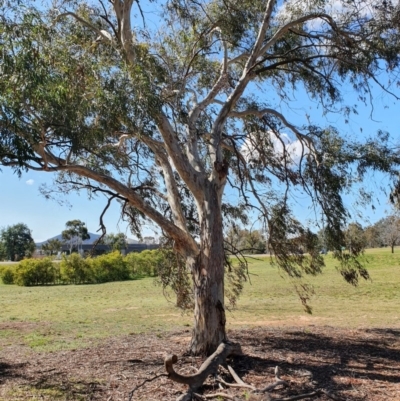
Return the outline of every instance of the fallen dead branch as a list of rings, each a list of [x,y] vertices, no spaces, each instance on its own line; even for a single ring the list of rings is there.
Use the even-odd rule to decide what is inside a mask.
[[[277,387],[281,385],[286,388],[289,384],[285,381],[280,378],[279,366],[276,366],[274,371],[275,375],[275,382],[268,385],[262,389],[255,389],[254,393],[266,393],[271,391]]]
[[[226,386],[226,387],[239,388],[246,388],[250,389],[254,391],[257,390],[254,386],[244,383],[229,383],[225,381],[222,378],[218,378],[217,381],[218,382]]]
[[[233,368],[229,365],[226,367],[228,367],[228,371],[229,371],[233,378],[236,382],[236,383],[246,385],[246,384],[236,373]]]

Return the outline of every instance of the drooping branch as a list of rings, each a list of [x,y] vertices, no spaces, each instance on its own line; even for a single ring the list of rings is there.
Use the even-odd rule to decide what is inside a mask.
[[[111,196],[111,197],[107,199],[107,203],[99,217],[100,228],[96,231],[102,231],[102,233],[100,236],[94,243],[91,250],[91,256],[93,256],[95,249],[100,242],[102,241],[106,234],[107,232],[105,224],[104,226],[103,218],[106,212],[111,204],[112,200],[118,196],[119,195],[115,194]]]
[[[272,47],[276,44],[278,40],[284,36],[289,30],[298,25],[312,20],[319,19],[323,19],[328,22],[331,27],[336,31],[339,31],[335,21],[331,16],[325,13],[311,13],[311,14],[304,16],[289,22],[277,30],[277,31],[268,42],[263,45],[259,53],[260,57],[264,54]],[[345,38],[349,38],[347,34]],[[341,32],[343,35],[344,33],[342,30]]]
[[[73,17],[75,19],[83,25],[90,29],[91,30],[104,39],[108,40],[110,39],[103,31],[99,29],[94,25],[89,22],[75,13],[73,12],[65,12],[60,14],[55,18],[54,23],[58,22],[59,21],[63,18],[69,16]]]
[[[74,164],[67,164],[66,160],[55,156],[42,146],[36,145],[35,150],[42,158],[46,158],[47,162],[53,164],[52,171],[68,171],[87,178],[92,179],[106,186],[127,199],[129,203],[155,222],[176,241],[178,247],[181,252],[193,255],[197,255],[199,251],[197,246],[191,235],[185,230],[183,230],[168,219],[148,203],[139,195],[133,190],[111,176],[95,171],[85,166]]]
[[[241,111],[231,111],[230,116],[238,118],[244,118],[251,115],[256,116],[262,119],[266,114],[270,114],[276,117],[288,128],[296,135],[299,140],[307,142],[308,145],[311,151],[314,147],[312,140],[308,137],[300,132],[297,127],[290,123],[285,117],[282,113],[280,113],[274,109],[269,108],[265,108],[260,110],[250,110],[252,109]]]

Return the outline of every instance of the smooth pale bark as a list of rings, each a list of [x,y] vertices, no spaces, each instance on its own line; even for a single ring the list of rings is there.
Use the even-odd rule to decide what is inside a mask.
[[[201,205],[200,222],[201,229],[200,240],[200,254],[195,258],[188,260],[189,267],[192,273],[194,289],[194,298],[195,302],[194,317],[194,326],[190,350],[191,353],[197,355],[210,355],[215,351],[220,343],[226,339],[225,323],[226,323],[224,304],[224,254],[222,220],[218,191],[214,185],[208,185],[206,189],[207,195],[204,199],[209,199]]]

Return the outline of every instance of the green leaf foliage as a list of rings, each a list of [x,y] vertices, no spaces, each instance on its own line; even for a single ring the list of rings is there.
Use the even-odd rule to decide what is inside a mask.
[[[122,281],[130,279],[130,273],[127,265],[125,261],[123,256],[118,252],[113,252],[108,254],[102,255],[88,260],[90,267],[91,272],[94,282],[99,283],[109,282],[116,281]]]
[[[43,259],[26,259],[20,262],[15,271],[14,276],[14,283],[18,285],[25,286],[30,286],[45,285],[54,284],[58,282],[59,278],[59,268],[54,264],[50,258]]]
[[[14,284],[15,271],[16,270],[10,267],[0,268],[0,277],[4,284]]]
[[[93,272],[92,272],[90,263],[85,259],[76,253],[73,253],[68,256],[64,255],[60,263],[60,267],[61,281],[64,283],[70,283],[77,284],[90,283],[94,282]]]

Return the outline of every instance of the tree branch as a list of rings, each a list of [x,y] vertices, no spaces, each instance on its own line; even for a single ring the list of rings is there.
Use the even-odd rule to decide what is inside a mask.
[[[147,203],[133,190],[114,178],[110,176],[100,173],[81,165],[75,165],[67,164],[65,160],[57,157],[46,151],[43,147],[36,145],[35,150],[42,158],[46,157],[48,162],[53,164],[52,171],[69,171],[78,175],[92,179],[108,187],[127,199],[131,205],[139,210],[155,222],[169,235],[174,239],[180,252],[189,255],[197,255],[199,251],[197,245],[190,234],[170,221],[163,215]]]
[[[151,382],[161,377],[168,377],[168,375],[164,373],[155,376],[149,379],[146,379],[141,383],[139,385],[135,386],[135,388],[129,392],[128,401],[132,401],[133,396],[134,392],[145,384],[149,382]]]
[[[230,112],[238,100],[242,95],[247,85],[251,78],[250,71],[257,58],[269,24],[275,2],[275,0],[268,0],[259,32],[251,53],[246,63],[238,83],[229,97],[221,109],[213,125],[211,135],[211,148],[210,146],[212,162],[222,162],[222,154],[220,146],[222,131]],[[215,171],[213,171],[214,177],[216,176]]]
[[[231,111],[230,116],[238,118],[245,118],[246,116],[253,115],[262,118],[266,114],[271,114],[278,118],[281,122],[295,134],[298,139],[302,141],[306,141],[309,146],[310,151],[314,149],[314,145],[311,139],[305,135],[300,132],[294,125],[287,121],[284,115],[280,113],[274,109],[268,108],[260,110],[255,110],[251,109],[242,111]]]
[[[164,145],[167,152],[179,174],[191,191],[197,201],[202,202],[204,196],[203,191],[203,185],[202,174],[195,170],[185,154],[182,151],[175,133],[167,117],[163,113],[159,113],[157,117],[157,126],[164,140]]]
[[[111,203],[114,198],[119,197],[116,194],[107,199],[107,203],[102,212],[99,218],[100,227],[97,231],[97,232],[101,230],[102,232],[101,236],[95,241],[90,252],[91,256],[93,256],[95,249],[104,237],[105,236],[107,231],[103,221],[103,218]]]
[[[133,33],[131,25],[131,11],[134,0],[115,0],[112,2],[114,9],[115,13],[117,17],[118,23],[118,29],[119,39],[125,52],[127,61],[134,67],[135,58],[133,46]]]
[[[102,30],[99,29],[86,20],[75,13],[73,12],[66,12],[61,14],[60,14],[55,18],[54,23],[58,22],[62,18],[67,16],[71,16],[78,21],[90,29],[95,32],[100,36],[108,41],[109,41],[110,38],[103,33]]]
[[[338,28],[335,22],[331,16],[325,13],[313,13],[306,16],[301,17],[295,20],[288,23],[282,27],[278,29],[278,30],[266,44],[262,47],[260,51],[260,55],[264,54],[270,48],[283,36],[292,28],[299,24],[312,20],[321,18],[327,21],[335,31],[338,31]]]

